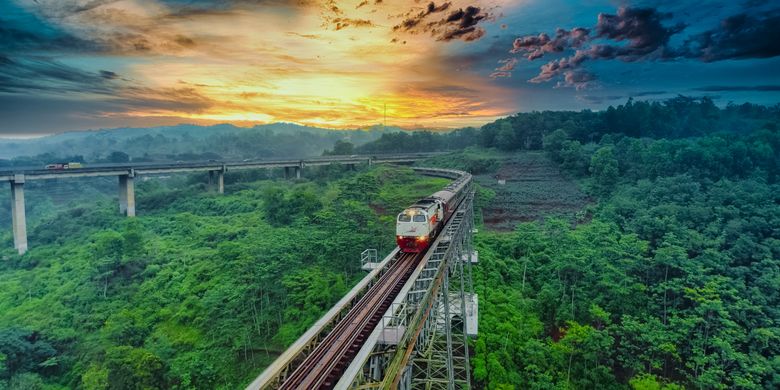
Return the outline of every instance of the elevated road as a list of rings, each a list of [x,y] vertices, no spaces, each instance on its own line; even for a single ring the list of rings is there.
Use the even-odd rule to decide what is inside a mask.
[[[132,217],[136,214],[135,202],[134,177],[141,175],[156,175],[160,174],[209,172],[209,184],[215,186],[218,193],[224,193],[224,176],[226,172],[253,169],[269,169],[284,168],[286,178],[292,169],[297,178],[301,177],[302,170],[306,167],[311,167],[335,164],[354,166],[358,164],[412,163],[441,153],[417,153],[415,154],[381,154],[319,157],[300,159],[267,160],[263,159],[236,161],[218,161],[214,160],[191,162],[124,163],[116,164],[86,164],[82,167],[70,169],[46,169],[42,167],[12,167],[0,168],[0,180],[10,182],[12,201],[12,218],[14,246],[21,255],[28,250],[24,193],[24,185],[26,181],[94,177],[103,177],[114,176],[118,177],[119,193],[119,209],[122,214]]]
[[[298,159],[264,159],[233,161],[218,161],[214,160],[191,162],[120,163],[86,164],[82,168],[54,170],[37,166],[0,168],[0,181],[10,181],[19,175],[24,175],[25,180],[40,180],[79,177],[118,176],[132,172],[136,175],[193,172],[224,171],[228,170],[233,171],[252,169],[287,168],[298,168],[336,164],[345,165],[367,163],[371,164],[390,163],[410,163],[441,154],[442,153],[417,153],[413,154],[383,154],[340,156],[321,157]]]

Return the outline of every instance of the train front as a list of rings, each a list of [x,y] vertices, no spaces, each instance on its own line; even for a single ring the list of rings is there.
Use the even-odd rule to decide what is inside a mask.
[[[417,208],[408,208],[398,215],[396,232],[397,244],[401,251],[407,253],[418,253],[423,251],[430,245],[431,235],[431,230],[427,214],[423,209]]]

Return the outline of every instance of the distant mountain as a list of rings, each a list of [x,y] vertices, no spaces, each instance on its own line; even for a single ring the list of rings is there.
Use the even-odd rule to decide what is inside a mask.
[[[79,156],[88,161],[98,161],[104,159],[113,152],[122,152],[137,160],[183,159],[191,159],[205,154],[227,159],[234,158],[286,157],[319,155],[339,140],[348,140],[357,146],[375,140],[384,132],[398,131],[397,128],[372,127],[367,130],[336,130],[296,125],[291,123],[275,123],[247,128],[226,124],[207,126],[188,124],[147,128],[122,128],[69,132],[28,140],[0,139],[0,159],[19,159],[23,156],[38,156],[34,159],[23,159],[30,163],[37,163],[44,160],[67,159]]]

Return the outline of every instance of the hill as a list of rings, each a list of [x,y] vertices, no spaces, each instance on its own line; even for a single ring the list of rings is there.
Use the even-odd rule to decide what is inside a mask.
[[[368,171],[352,172],[343,167],[308,168],[302,181],[230,178],[224,195],[209,193],[196,183],[168,186],[160,180],[139,183],[137,189],[139,216],[130,220],[117,214],[114,202],[107,197],[96,198],[89,205],[47,215],[47,220],[29,225],[32,248],[24,257],[14,254],[8,232],[0,237],[0,389],[241,389],[363,276],[359,263],[361,250],[374,247],[384,254],[394,247],[394,215],[416,199],[440,189],[448,181],[421,177],[406,169],[375,167]]]
[[[205,126],[183,124],[179,125],[148,128],[123,128],[63,133],[34,139],[0,139],[0,160],[0,164],[16,165],[73,159],[91,162],[107,159],[112,152],[120,152],[137,161],[162,160],[166,159],[185,160],[204,158],[242,159],[249,158],[298,157],[319,155],[339,140],[348,140],[357,146],[376,139],[386,130],[374,127],[369,130],[335,130],[303,126],[287,123],[275,123],[246,128],[225,124]]]

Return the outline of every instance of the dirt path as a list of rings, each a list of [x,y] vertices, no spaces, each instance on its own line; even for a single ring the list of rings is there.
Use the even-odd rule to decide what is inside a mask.
[[[476,176],[477,183],[496,191],[496,196],[490,204],[483,209],[484,224],[489,230],[506,231],[513,230],[517,223],[535,220],[556,215],[570,217],[583,208],[589,201],[588,197],[579,189],[577,183],[563,176],[556,166],[542,153],[526,152],[516,154],[504,163],[496,173]],[[504,185],[499,184],[498,179],[506,180]]]

